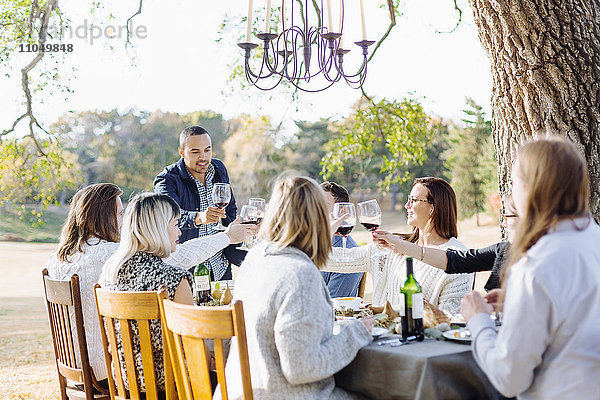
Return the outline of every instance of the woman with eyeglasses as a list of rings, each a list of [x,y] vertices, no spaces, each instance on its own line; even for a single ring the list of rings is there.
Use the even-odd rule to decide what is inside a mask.
[[[499,242],[481,249],[449,249],[443,250],[432,247],[426,247],[403,239],[389,232],[381,230],[374,232],[374,240],[383,246],[397,253],[402,254],[418,259],[422,258],[423,262],[444,271],[448,274],[467,273],[491,270],[491,274],[484,288],[489,291],[500,287],[500,274],[510,247],[510,242],[516,226],[517,216],[512,198],[510,195],[506,200],[506,213],[503,220],[503,226],[508,234],[509,242]]]
[[[435,248],[445,251],[449,249],[466,250],[465,246],[455,238],[458,234],[457,223],[457,210],[455,193],[449,184],[441,178],[426,177],[416,179],[405,206],[407,213],[407,224],[413,227],[413,232],[405,237],[408,242],[416,244],[422,248],[427,247]],[[406,255],[379,247],[374,244],[347,249],[347,255],[356,260],[352,262],[338,262],[330,260],[324,270],[340,272],[370,272],[373,278],[373,304],[384,304],[387,300],[394,306],[403,306],[400,290],[406,278]],[[414,257],[414,275],[421,286],[425,300],[449,314],[458,314],[462,297],[472,289],[474,277],[472,273],[450,275],[423,262],[423,257],[421,252]],[[335,257],[341,249],[333,248]]]

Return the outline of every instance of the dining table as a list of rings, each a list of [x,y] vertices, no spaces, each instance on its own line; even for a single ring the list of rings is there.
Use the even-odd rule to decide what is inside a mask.
[[[506,399],[493,386],[474,359],[469,345],[465,344],[427,338],[421,342],[412,342],[400,345],[398,341],[389,345],[389,339],[379,338],[369,345],[361,349],[353,361],[345,368],[335,375],[336,385],[348,391],[357,393],[369,399],[378,400],[397,400],[475,399]],[[387,340],[384,344],[380,346],[382,340]]]

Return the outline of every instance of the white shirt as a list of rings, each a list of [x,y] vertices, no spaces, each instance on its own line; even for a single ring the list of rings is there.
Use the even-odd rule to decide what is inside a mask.
[[[103,265],[112,254],[118,249],[119,243],[109,242],[95,238],[90,238],[89,244],[83,245],[83,252],[77,252],[68,257],[69,262],[60,262],[54,253],[46,263],[50,278],[64,280],[68,279],[76,273],[79,277],[83,313],[90,364],[94,372],[96,379],[101,380],[107,378],[105,363],[94,293],[94,285],[98,282]],[[230,241],[224,232],[217,235],[193,239],[177,246],[176,250],[165,261],[166,263],[179,266],[183,268],[189,268],[202,262],[215,253],[229,245]],[[79,353],[75,353],[79,363]],[[74,314],[71,317],[74,322]]]
[[[573,220],[564,220],[532,246],[524,257],[510,269],[504,305],[503,326],[498,334],[494,329],[494,325],[487,314],[477,314],[467,323],[473,338],[473,352],[477,362],[497,389],[507,397],[516,396],[520,399],[600,399],[600,228],[590,216]]]
[[[335,262],[335,258],[341,256],[342,248],[333,248],[333,256],[322,270],[347,273],[354,272],[370,272],[373,278],[373,303],[382,305],[388,300],[394,308],[403,311],[404,305],[399,292],[406,279],[406,257],[386,249],[380,249],[372,244],[348,249],[346,254],[357,261],[351,262]],[[413,259],[414,275],[421,287],[425,300],[451,315],[459,312],[462,297],[473,289],[474,274],[447,274],[442,270]],[[431,247],[444,250],[449,249],[467,249],[457,238],[452,238],[440,245]]]

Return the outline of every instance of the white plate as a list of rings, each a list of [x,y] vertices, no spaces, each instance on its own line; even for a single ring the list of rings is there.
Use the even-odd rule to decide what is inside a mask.
[[[382,336],[386,334],[390,334],[390,331],[386,329],[381,327],[376,326],[372,328],[372,335],[373,337],[377,337]]]
[[[471,343],[471,340],[470,333],[467,329],[461,328],[459,329],[455,329],[443,332],[443,335],[446,339],[462,343]],[[465,337],[462,337],[458,336],[462,332],[469,332],[469,336]],[[455,334],[458,334],[456,337]]]

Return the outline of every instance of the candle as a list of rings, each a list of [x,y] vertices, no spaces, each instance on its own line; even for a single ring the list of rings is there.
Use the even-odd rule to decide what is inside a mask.
[[[270,29],[271,8],[271,0],[267,0],[266,9],[266,14],[265,29],[264,33],[269,33]]]
[[[285,21],[286,17],[285,10],[285,0],[282,0],[282,30],[285,30]]]
[[[328,21],[328,32],[332,32],[332,15],[331,4],[331,0],[327,0]]]
[[[339,28],[338,33],[342,33],[343,19],[343,0],[340,0],[339,15]]]
[[[249,0],[248,13],[247,21],[246,40],[247,43],[250,43],[250,38],[252,22],[252,20],[253,0]]]
[[[367,40],[366,30],[365,19],[364,8],[363,4],[363,0],[360,0],[360,10],[361,14],[362,30],[362,38],[363,40]]]

